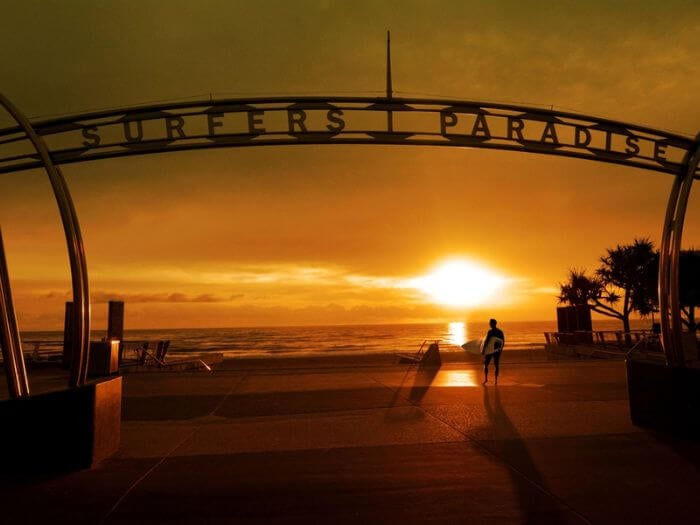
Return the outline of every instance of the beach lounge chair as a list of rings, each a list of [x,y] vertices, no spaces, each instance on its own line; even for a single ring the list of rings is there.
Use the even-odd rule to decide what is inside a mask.
[[[169,347],[170,341],[168,340],[163,340],[158,343],[155,354],[155,360],[160,364],[164,364],[166,355]]]
[[[155,343],[155,348],[153,348],[153,343],[145,341],[137,348],[135,350],[137,354],[136,364],[139,366],[143,366],[147,364],[147,361],[154,361],[159,366],[165,366],[165,358],[170,342],[169,340],[161,340]]]
[[[168,340],[161,340],[156,343],[155,349],[151,351],[149,342],[145,342],[141,350],[141,353],[139,361],[139,365],[145,365],[148,358],[156,363],[158,367],[166,366],[165,359],[170,341]]]
[[[166,357],[170,344],[170,340],[160,340],[158,341],[126,341],[125,346],[129,351],[136,353],[136,358],[122,363],[122,371],[125,372],[131,370],[149,370],[158,369],[166,371],[179,371],[205,369],[210,372],[212,371],[212,365],[223,361],[223,353],[210,353],[205,357],[192,356],[180,357],[175,358],[166,362]]]
[[[417,353],[413,354],[398,354],[399,359],[399,363],[406,364],[417,364],[421,366],[434,366],[438,367],[441,366],[441,360],[439,350],[439,340],[436,340],[428,346],[428,349],[424,352],[423,350],[427,341],[426,339],[422,344]]]
[[[149,344],[150,343],[146,342],[138,349],[137,350],[138,354],[138,358],[137,363],[140,366],[144,365],[148,354]]]

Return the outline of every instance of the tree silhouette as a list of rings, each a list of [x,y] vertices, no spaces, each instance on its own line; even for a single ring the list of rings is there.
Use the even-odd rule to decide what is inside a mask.
[[[682,322],[692,333],[697,331],[698,325],[695,314],[696,307],[700,307],[700,250],[685,250],[681,252],[680,261],[680,299],[682,315]]]
[[[594,312],[618,319],[622,322],[624,333],[630,333],[630,316],[634,311],[643,316],[650,314],[654,309],[656,303],[655,270],[657,255],[652,242],[647,239],[635,239],[633,243],[628,245],[619,245],[612,249],[608,249],[606,255],[600,259],[601,264],[593,276],[587,276],[585,270],[570,270],[567,282],[559,284],[560,292],[558,298],[560,303],[574,305],[589,305]]]
[[[559,303],[575,306],[580,306],[587,305],[594,311],[604,315],[622,320],[624,315],[612,307],[619,303],[620,297],[616,292],[608,290],[605,285],[599,277],[587,275],[585,269],[580,270],[574,269],[570,269],[567,281],[559,284],[560,292],[558,297]]]
[[[654,248],[653,243],[647,239],[635,239],[633,243],[628,245],[618,245],[615,249],[607,249],[607,255],[600,259],[601,264],[593,276],[588,276],[585,270],[571,269],[567,281],[559,284],[560,292],[558,299],[560,304],[579,305],[587,305],[595,312],[618,319],[622,322],[624,331],[629,333],[630,327],[629,319],[631,313],[636,312],[644,317],[658,310],[658,276],[659,254]],[[696,308],[700,307],[700,250],[689,249],[680,252],[680,299],[683,325],[690,331],[697,332]]]
[[[618,245],[615,249],[607,249],[607,255],[600,259],[601,265],[595,273],[609,290],[619,290],[621,294],[621,312],[624,331],[628,333],[630,329],[629,318],[631,313],[635,311],[644,317],[653,311],[656,295],[654,286],[649,284],[654,283],[654,264],[657,259],[657,255],[652,242],[647,239],[635,239],[631,245]]]

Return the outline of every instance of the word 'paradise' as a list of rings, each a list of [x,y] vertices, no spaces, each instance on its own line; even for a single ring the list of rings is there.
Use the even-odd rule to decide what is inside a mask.
[[[395,123],[417,114],[430,114],[434,120],[430,130],[418,130],[415,122],[407,123],[399,133],[406,135],[440,136],[450,141],[484,142],[492,140],[505,141],[542,148],[566,147],[583,149],[631,158],[635,157],[664,164],[676,164],[679,160],[667,158],[668,148],[678,149],[673,156],[677,157],[684,152],[683,148],[666,139],[658,139],[634,133],[626,128],[609,124],[580,124],[567,122],[548,114],[523,114],[518,116],[475,111],[443,110],[439,111],[388,109],[344,108],[319,109],[278,108],[250,109],[227,112],[208,111],[194,114],[165,116],[157,119],[139,119],[137,114],[126,115],[118,124],[82,125],[82,145],[88,149],[103,145],[102,128],[120,126],[123,142],[132,145],[148,140],[216,139],[230,135],[246,135],[255,138],[266,135],[284,135],[299,136],[309,134],[332,136],[344,133],[396,133]],[[347,130],[346,116],[350,113],[360,114],[355,123],[357,129]],[[157,135],[147,139],[143,123],[159,126],[160,131],[154,130]],[[379,113],[386,114],[386,122],[379,128],[375,120],[371,118]],[[225,128],[230,127],[235,124],[235,131]],[[367,122],[374,122],[373,126],[367,126]]]

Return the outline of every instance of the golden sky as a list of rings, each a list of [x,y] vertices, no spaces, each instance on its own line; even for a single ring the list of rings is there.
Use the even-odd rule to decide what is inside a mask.
[[[103,326],[107,298],[125,298],[128,328],[394,322],[496,317],[504,321],[554,318],[556,285],[571,267],[593,268],[605,248],[643,236],[658,241],[671,175],[587,161],[517,153],[451,148],[372,146],[283,146],[150,155],[64,166],[85,236],[96,327]],[[172,1],[57,2],[5,1],[0,22],[0,90],[32,117],[196,96],[347,94],[377,96],[384,90],[385,29],[392,29],[394,88],[396,96],[449,96],[454,98],[551,106],[694,135],[700,127],[700,65],[697,42],[700,31],[700,3],[667,2],[267,1],[256,2]],[[61,327],[64,302],[69,296],[68,264],[57,211],[43,171],[0,175],[0,215],[21,330]],[[452,257],[476,261],[507,279],[503,290],[481,307],[468,309],[438,305],[409,283]],[[696,196],[691,199],[684,245],[700,246],[700,207]]]

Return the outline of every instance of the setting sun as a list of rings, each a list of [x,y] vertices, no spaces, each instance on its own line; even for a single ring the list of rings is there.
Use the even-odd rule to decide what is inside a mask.
[[[441,264],[428,274],[413,280],[411,285],[425,293],[438,303],[447,306],[470,307],[484,304],[505,286],[506,279],[480,264],[467,260],[451,260]]]

